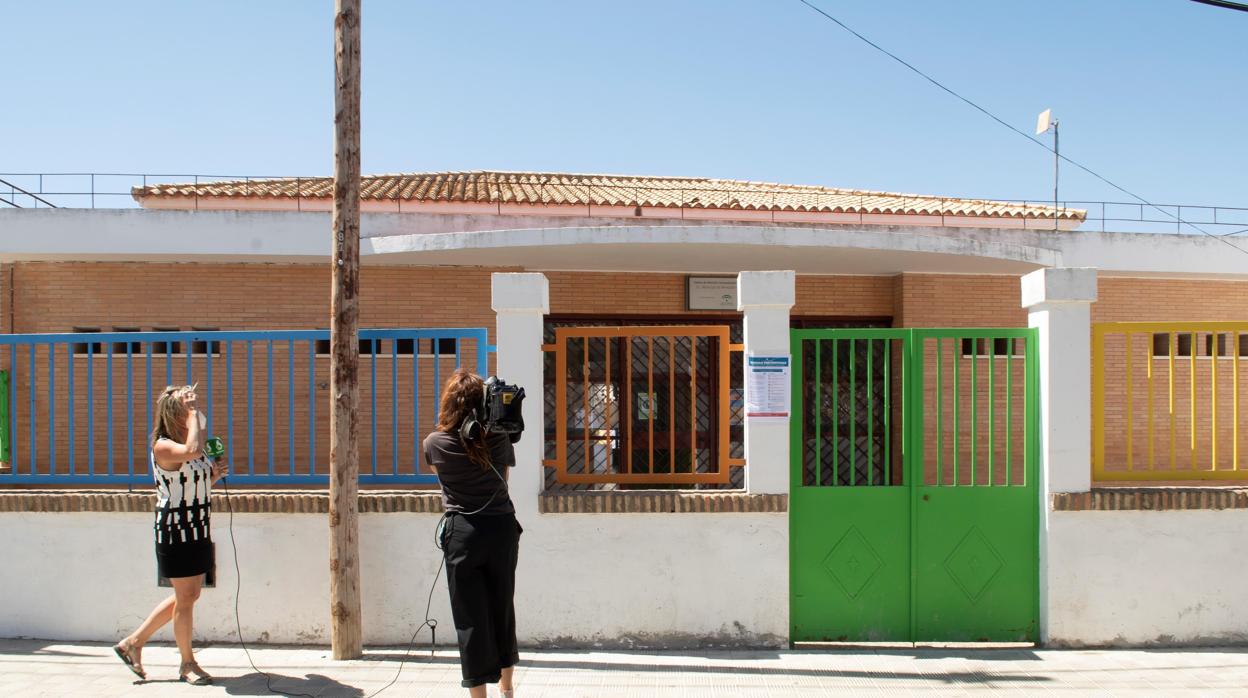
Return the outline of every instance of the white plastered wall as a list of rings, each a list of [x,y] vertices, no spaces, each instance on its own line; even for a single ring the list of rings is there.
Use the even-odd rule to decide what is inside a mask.
[[[706,645],[779,646],[787,643],[788,584],[774,582],[785,579],[788,563],[786,514],[589,514],[537,516],[524,523],[516,599],[520,642],[525,645],[686,647]],[[112,641],[130,632],[168,591],[156,588],[150,514],[132,513],[0,513],[0,637]],[[249,641],[312,644],[329,643],[328,526],[323,514],[237,514],[234,527],[243,579],[240,608],[244,637]],[[389,513],[360,515],[364,638],[369,645],[405,645],[420,622],[441,554],[432,544],[436,514]],[[205,590],[196,609],[195,632],[197,640],[230,641],[236,639],[233,611],[235,577],[226,512],[214,512],[218,588]],[[438,643],[455,642],[444,573],[433,592],[432,616],[439,620]],[[168,628],[156,638],[170,640]]]
[[[1248,530],[1248,510],[1197,510],[1193,511],[1051,511],[1049,518],[1049,643],[1056,646],[1107,645],[1240,644],[1248,642],[1248,595],[1243,584],[1248,577],[1248,557],[1243,551]]]

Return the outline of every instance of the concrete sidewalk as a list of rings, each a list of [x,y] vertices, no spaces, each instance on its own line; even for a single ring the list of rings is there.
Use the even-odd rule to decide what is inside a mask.
[[[620,652],[598,651],[523,651],[517,678],[518,698],[683,697],[782,698],[806,696],[936,692],[949,695],[1009,691],[1066,694],[1167,694],[1248,696],[1248,648],[1135,650],[934,649],[928,648],[765,651]],[[269,696],[264,677],[251,669],[242,650],[232,645],[204,646],[196,652],[201,665],[218,678],[212,687],[192,687],[176,682],[177,651],[169,645],[150,645],[143,654],[150,681],[138,682],[116,658],[108,644],[0,639],[0,696]],[[332,662],[327,648],[265,647],[251,650],[256,665],[272,674],[274,689],[320,696],[370,696],[391,681],[399,670],[404,648],[369,649],[362,661]],[[467,694],[459,686],[458,656],[452,651],[439,651],[431,658],[427,650],[411,656],[395,683],[381,696],[461,697]]]

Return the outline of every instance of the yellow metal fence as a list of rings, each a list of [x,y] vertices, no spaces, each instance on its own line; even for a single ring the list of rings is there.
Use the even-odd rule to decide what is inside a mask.
[[[1093,477],[1097,481],[1248,480],[1248,463],[1241,460],[1241,393],[1247,387],[1244,367],[1248,367],[1248,322],[1133,322],[1129,323],[1096,323],[1093,327]]]

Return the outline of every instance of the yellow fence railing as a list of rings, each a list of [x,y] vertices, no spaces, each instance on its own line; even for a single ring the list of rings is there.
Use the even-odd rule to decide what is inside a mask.
[[[1241,393],[1247,386],[1244,368],[1248,368],[1248,322],[1129,322],[1125,323],[1096,323],[1093,327],[1093,476],[1096,481],[1248,480],[1248,453],[1241,459]]]

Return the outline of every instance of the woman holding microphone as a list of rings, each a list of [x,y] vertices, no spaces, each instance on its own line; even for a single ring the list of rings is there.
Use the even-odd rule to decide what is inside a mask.
[[[140,627],[114,647],[115,654],[140,678],[147,678],[141,663],[142,648],[156,631],[172,620],[175,640],[181,656],[178,679],[198,685],[210,683],[212,678],[196,663],[192,650],[193,608],[207,575],[214,574],[214,556],[210,524],[211,486],[227,474],[227,466],[218,459],[211,461],[204,451],[206,437],[203,415],[198,411],[195,385],[167,386],[157,401],[150,443],[150,461],[158,495],[155,516],[155,550],[159,577],[167,578],[174,591],[172,595],[158,603]]]
[[[475,412],[483,406],[485,391],[482,377],[460,368],[448,379],[441,397],[439,420],[435,431],[424,440],[424,459],[440,479],[446,521],[440,539],[446,565],[452,612],[458,638],[463,686],[469,689],[471,698],[485,698],[487,684],[497,683],[504,698],[514,696],[512,677],[518,658],[513,595],[521,529],[505,484],[509,469],[516,462],[512,444],[521,434],[490,433],[483,426],[475,431],[463,428],[467,420],[480,418]]]

